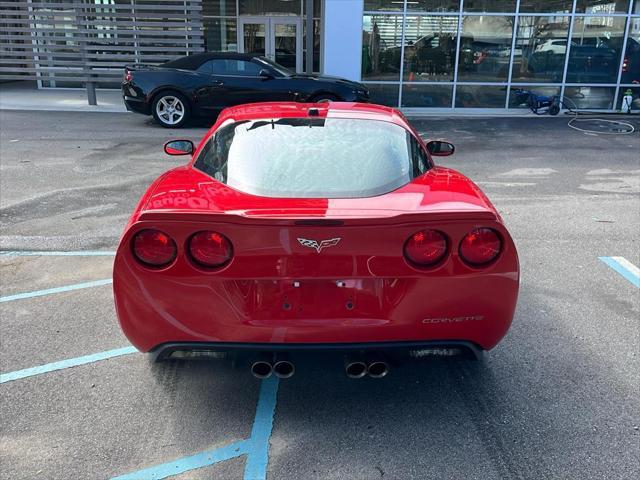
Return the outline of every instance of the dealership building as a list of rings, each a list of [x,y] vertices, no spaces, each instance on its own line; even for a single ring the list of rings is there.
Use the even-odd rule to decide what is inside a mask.
[[[620,110],[625,95],[632,95],[634,108],[640,108],[640,0],[160,0],[0,0],[0,81],[36,81],[39,88],[118,88],[124,65],[138,63],[156,64],[187,54],[208,51],[235,51],[264,55],[296,72],[335,75],[363,82],[371,91],[372,101],[401,108],[411,113],[459,110],[491,111],[526,108],[529,91],[542,95],[562,95],[567,107],[590,110]]]

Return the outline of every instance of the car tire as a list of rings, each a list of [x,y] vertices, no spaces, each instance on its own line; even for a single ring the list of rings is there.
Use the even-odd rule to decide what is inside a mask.
[[[319,94],[313,98],[312,102],[315,103],[325,103],[339,101],[341,100],[336,96],[332,94],[324,93],[320,94]]]
[[[152,104],[152,113],[155,120],[159,125],[165,128],[181,128],[189,120],[191,113],[189,102],[184,95],[174,91],[163,91],[156,95]]]

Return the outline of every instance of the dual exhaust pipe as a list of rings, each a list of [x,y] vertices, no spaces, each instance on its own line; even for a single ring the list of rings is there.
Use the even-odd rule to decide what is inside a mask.
[[[370,355],[366,357],[362,356],[349,356],[345,357],[345,372],[347,377],[355,379],[362,378],[367,375],[372,378],[384,378],[390,371],[389,365],[382,355],[377,354],[375,355]]]
[[[380,355],[368,355],[367,357],[361,356],[349,356],[345,357],[345,372],[347,377],[355,379],[364,377],[367,375],[372,378],[384,378],[390,371],[389,365],[385,358]],[[284,379],[292,377],[295,372],[295,365],[289,360],[288,356],[282,355],[269,356],[265,354],[260,356],[253,361],[250,368],[253,376],[258,379],[265,379],[271,376],[272,374],[279,378]]]
[[[265,379],[269,377],[273,374],[279,378],[283,379],[292,377],[295,372],[295,365],[285,356],[275,356],[271,357],[267,355],[262,355],[251,363],[251,372],[254,377],[260,379]]]

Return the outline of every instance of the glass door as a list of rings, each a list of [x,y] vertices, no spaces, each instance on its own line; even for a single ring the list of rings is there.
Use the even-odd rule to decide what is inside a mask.
[[[264,56],[277,63],[297,72],[302,72],[302,23],[299,17],[243,17],[239,17],[238,40],[239,52]]]
[[[265,17],[241,17],[238,30],[238,44],[239,52],[245,53],[249,53],[261,56],[268,56],[269,48],[269,19]]]
[[[270,35],[272,48],[268,55],[269,58],[277,63],[297,72],[302,72],[302,31],[300,18],[284,18],[272,17],[271,22]]]

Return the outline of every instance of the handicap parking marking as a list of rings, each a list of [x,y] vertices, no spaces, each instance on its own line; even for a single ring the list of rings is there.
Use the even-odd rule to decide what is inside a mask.
[[[0,374],[0,384],[20,379],[60,370],[96,362],[116,357],[127,355],[138,352],[136,348],[131,346],[105,351],[46,364],[21,370]]]
[[[102,286],[112,284],[114,280],[110,279],[103,279],[99,280],[74,284],[60,287],[28,292],[0,297],[0,303],[43,296],[77,290]]]
[[[600,257],[598,258],[611,268],[621,275],[635,286],[640,288],[640,269],[623,257]]]
[[[141,470],[112,478],[111,480],[152,480],[162,479],[197,469],[213,465],[243,455],[247,455],[243,480],[266,480],[269,455],[269,444],[272,431],[278,391],[279,381],[277,377],[273,376],[262,381],[253,425],[250,438],[222,447]]]
[[[0,251],[0,257],[3,256],[115,256],[116,252],[112,251]]]

